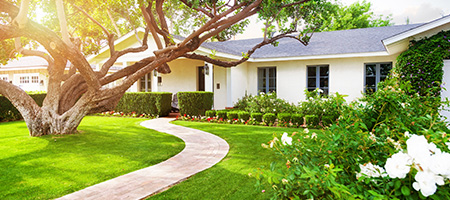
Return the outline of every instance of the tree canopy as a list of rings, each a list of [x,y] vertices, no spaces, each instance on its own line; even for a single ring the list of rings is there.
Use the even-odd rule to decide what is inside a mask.
[[[335,3],[330,7],[329,12],[324,15],[321,15],[321,19],[323,19],[323,25],[316,31],[331,31],[352,29],[361,28],[388,26],[392,25],[390,16],[386,16],[378,15],[374,14],[371,10],[371,3],[364,0],[361,2],[356,2],[348,6],[345,6],[340,3]]]

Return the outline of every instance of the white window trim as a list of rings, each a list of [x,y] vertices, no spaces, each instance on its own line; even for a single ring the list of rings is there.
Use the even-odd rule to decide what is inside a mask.
[[[376,69],[375,74],[375,90],[378,90],[378,85],[381,81],[381,65],[384,64],[390,64],[391,66],[391,71],[393,68],[393,62],[376,62],[372,63],[364,63],[364,92],[368,91],[367,90],[367,65],[375,65]]]
[[[7,74],[1,74],[0,76],[0,80],[4,80],[8,82],[11,81],[9,79],[9,75]],[[4,79],[5,77],[6,79],[7,80]]]
[[[309,87],[308,82],[309,77],[308,70],[309,67],[314,67],[316,72],[314,73],[316,73],[314,77],[315,77],[316,87],[315,85],[314,89],[320,89],[324,91],[324,93],[326,89],[327,93],[325,94],[329,94],[330,92],[330,65],[326,64],[322,65],[307,65],[306,72],[306,87],[309,91],[309,89],[313,89],[313,87]],[[320,87],[320,79],[326,76],[320,76],[320,68],[322,68],[323,67],[327,67],[328,69],[328,74],[326,77],[328,80],[328,86],[326,87]]]

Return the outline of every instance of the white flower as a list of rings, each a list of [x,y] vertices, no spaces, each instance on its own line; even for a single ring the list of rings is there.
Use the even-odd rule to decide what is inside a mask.
[[[412,135],[406,142],[408,155],[409,155],[413,158],[415,163],[419,164],[423,167],[428,164],[431,154],[429,145],[426,139],[423,135],[420,136],[416,135]]]
[[[316,133],[312,133],[311,138],[312,139],[317,138],[317,134]]]
[[[421,190],[419,191],[421,192],[423,196],[427,197],[434,194],[436,192],[437,188],[436,184],[441,185],[445,184],[444,183],[443,177],[435,175],[435,174],[429,171],[420,171],[416,174],[415,179],[417,181],[413,183],[413,188],[417,191]]]
[[[412,165],[412,159],[408,154],[401,152],[395,153],[392,157],[387,159],[385,166],[384,166],[390,178],[405,178],[407,174],[408,174],[410,170],[410,166]]]
[[[429,167],[430,171],[436,174],[438,174],[446,176],[446,177],[450,176],[450,154],[445,152],[438,152],[440,153],[435,153],[435,154],[431,156]]]
[[[404,134],[404,136],[409,138],[411,136],[409,132],[410,131],[406,131]]]
[[[448,146],[449,151],[450,149],[450,142],[446,142],[448,143],[444,143]]]
[[[292,145],[292,138],[288,136],[288,134],[286,132],[282,135],[281,140],[283,145],[290,144],[288,145]]]
[[[323,93],[323,90],[321,89],[316,90],[319,92],[317,93]]]
[[[330,165],[328,164],[324,164],[325,169],[326,168],[330,168]]]
[[[370,134],[369,139],[373,141],[374,142],[376,142],[376,137],[372,132],[368,133]]]
[[[305,128],[304,131],[304,133],[309,133],[309,129],[307,128]]]
[[[359,174],[358,172],[356,176],[358,178],[362,176],[363,174],[370,178],[375,177],[383,177],[387,176],[386,172],[385,171],[382,167],[375,165],[374,165],[370,162],[363,165],[359,165],[361,170]]]

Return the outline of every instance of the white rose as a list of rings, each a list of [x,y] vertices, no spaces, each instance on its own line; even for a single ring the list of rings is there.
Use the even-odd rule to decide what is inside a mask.
[[[290,144],[288,145],[292,145],[292,138],[288,136],[288,134],[286,132],[282,135],[281,140],[283,145]]]
[[[410,170],[410,166],[412,165],[412,159],[408,154],[401,152],[394,154],[392,157],[387,159],[385,166],[384,166],[390,178],[405,178],[407,174],[408,174]]]
[[[423,196],[427,197],[434,194],[436,192],[437,188],[436,184],[443,185],[444,183],[443,177],[438,176],[433,173],[429,171],[420,171],[416,174],[415,178],[416,182],[413,183],[413,188],[417,191],[421,190],[419,191],[421,192]]]
[[[448,176],[450,176],[450,154],[445,152],[439,152],[441,153],[437,153],[432,156],[431,157],[431,161],[429,165],[430,169],[433,173],[443,175],[447,177]]]

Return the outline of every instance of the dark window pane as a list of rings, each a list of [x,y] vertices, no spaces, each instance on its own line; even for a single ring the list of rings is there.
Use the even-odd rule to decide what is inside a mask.
[[[316,78],[308,78],[308,83],[307,87],[316,87]]]
[[[276,77],[276,72],[275,68],[270,68],[269,71],[269,77]]]
[[[369,64],[371,65],[366,65],[366,75],[368,76],[372,76],[376,75],[376,65],[375,65]]]
[[[320,78],[320,87],[328,87],[328,78]]]
[[[269,87],[275,87],[276,85],[276,80],[274,79],[269,79]]]
[[[320,67],[320,76],[328,76],[329,72],[329,67],[328,66],[326,67]]]
[[[367,77],[366,80],[366,86],[369,87],[375,87],[376,85],[376,81],[375,77]]]
[[[314,88],[308,88],[308,91],[314,91],[316,89]]]
[[[316,67],[308,67],[308,72],[307,76],[310,77],[315,77],[316,75]]]
[[[392,68],[392,64],[381,64],[380,67],[380,75],[383,76],[387,76]]]

